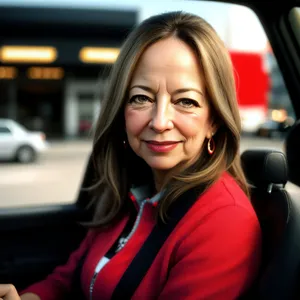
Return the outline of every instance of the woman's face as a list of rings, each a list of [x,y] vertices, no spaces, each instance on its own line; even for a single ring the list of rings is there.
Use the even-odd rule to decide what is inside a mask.
[[[180,163],[185,161],[192,162],[199,158],[204,140],[211,137],[213,130],[209,106],[205,97],[205,86],[202,72],[195,54],[186,44],[177,38],[171,37],[153,44],[143,54],[136,67],[129,88],[129,96],[125,111],[125,123],[129,143],[134,152],[143,159],[153,170],[166,171],[172,169]]]

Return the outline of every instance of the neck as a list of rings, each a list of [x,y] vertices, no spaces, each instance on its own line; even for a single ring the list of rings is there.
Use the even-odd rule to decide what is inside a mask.
[[[170,169],[164,170],[158,170],[152,169],[152,171],[154,178],[155,188],[157,192],[160,192],[167,179],[171,179],[174,176],[178,174],[180,174],[181,171],[189,167],[192,163],[182,162],[176,166]]]
[[[153,170],[154,180],[156,192],[160,192],[162,188],[163,184],[167,174],[167,171],[155,170]]]

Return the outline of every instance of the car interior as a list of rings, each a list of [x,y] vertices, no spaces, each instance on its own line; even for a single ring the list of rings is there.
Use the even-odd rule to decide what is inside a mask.
[[[287,135],[285,142],[285,151],[270,149],[248,149],[241,154],[241,158],[246,177],[251,187],[251,200],[259,219],[263,234],[263,260],[260,274],[250,294],[249,299],[300,299],[300,195],[291,195],[285,187],[288,181],[296,185],[300,186],[300,76],[300,0],[272,1],[258,1],[252,0],[234,1],[219,1],[221,2],[241,4],[249,7],[256,13],[267,35],[283,75],[293,106],[297,120]],[[13,208],[0,208],[0,234],[1,238],[0,257],[0,283],[12,283],[20,290],[33,283],[42,279],[52,271],[54,267],[66,262],[71,252],[76,249],[86,233],[86,228],[80,224],[91,219],[90,203],[93,199],[87,188],[93,183],[94,173],[92,160],[89,158],[75,203],[67,204],[44,205],[35,207]],[[42,40],[45,33],[37,27],[35,34],[39,34]],[[0,18],[0,26],[6,25]],[[91,34],[97,34],[94,30]],[[18,29],[16,24],[15,33]],[[44,198],[42,193],[39,197]]]
[[[291,198],[284,187],[288,179],[287,164],[286,157],[282,152],[274,150],[256,149],[258,150],[246,150],[241,157],[246,177],[252,187],[251,192],[251,199],[261,225],[263,236],[263,247],[261,273],[261,277],[257,283],[258,292],[261,299],[294,299],[297,294],[296,288],[300,260],[299,255],[299,245],[297,241],[294,237],[300,229],[299,216],[300,218],[300,211],[299,200]]]

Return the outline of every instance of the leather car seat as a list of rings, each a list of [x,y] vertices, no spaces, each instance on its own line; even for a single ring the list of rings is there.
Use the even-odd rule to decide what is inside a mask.
[[[278,300],[289,299],[300,299],[298,294],[297,285],[300,268],[300,203],[296,199],[292,199],[284,187],[288,179],[288,173],[286,157],[282,152],[275,150],[259,149],[245,151],[241,157],[243,167],[247,180],[251,187],[251,200],[258,217],[261,226],[263,237],[263,247],[261,273],[258,279],[255,295],[254,299]]]
[[[289,168],[288,180],[294,184],[300,186],[300,120],[298,120],[293,126],[290,130],[287,136],[285,144],[285,149],[287,158],[288,170]],[[299,198],[300,200],[300,196],[299,194]]]

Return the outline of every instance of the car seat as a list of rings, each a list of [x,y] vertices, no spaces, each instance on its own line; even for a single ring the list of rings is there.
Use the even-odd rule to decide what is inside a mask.
[[[246,177],[251,187],[251,200],[258,217],[261,226],[263,238],[263,247],[261,273],[258,279],[254,299],[280,300],[287,299],[300,299],[297,288],[298,276],[300,267],[300,203],[290,197],[284,187],[288,179],[288,174],[286,158],[282,152],[275,150],[256,149],[246,151],[241,155],[242,164]]]
[[[298,120],[293,126],[290,130],[287,136],[285,146],[288,168],[289,169],[288,180],[294,184],[300,186],[300,120]]]

